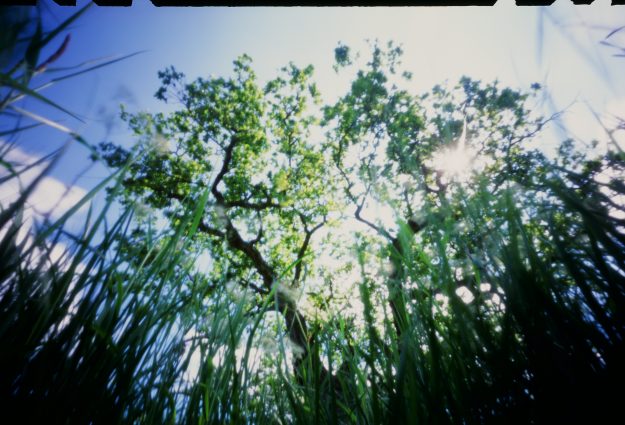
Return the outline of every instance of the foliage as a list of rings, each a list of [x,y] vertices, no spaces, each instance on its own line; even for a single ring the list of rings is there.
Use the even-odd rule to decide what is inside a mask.
[[[533,117],[530,93],[464,78],[455,86],[436,86],[427,94],[414,95],[404,87],[411,74],[401,71],[401,48],[374,44],[369,62],[356,71],[351,87],[334,104],[321,106],[311,67],[285,66],[277,77],[261,85],[247,56],[235,60],[233,76],[188,81],[173,67],[161,72],[157,98],[178,106],[171,114],[122,113],[139,142],[130,149],[103,143],[97,153],[117,172],[82,199],[84,204],[107,185],[110,198],[123,204],[122,214],[108,225],[106,209],[87,220],[83,233],[70,239],[61,226],[79,205],[56,223],[47,223],[24,237],[19,213],[37,181],[26,187],[23,196],[0,213],[0,342],[3,346],[0,397],[6,412],[19,412],[25,422],[108,423],[539,423],[607,417],[617,413],[617,394],[611,390],[623,380],[625,242],[623,211],[625,158],[617,146],[598,158],[576,150],[570,141],[563,142],[557,158],[550,158],[531,145],[551,118]],[[359,65],[348,47],[340,44],[335,53],[337,73]],[[57,260],[51,249],[64,243],[70,248]],[[337,268],[323,262],[329,252],[341,265]],[[351,232],[351,241],[339,239],[341,227]],[[373,213],[378,209],[392,212],[392,220]],[[4,86],[31,94],[13,81]],[[447,166],[454,157],[464,166]]]

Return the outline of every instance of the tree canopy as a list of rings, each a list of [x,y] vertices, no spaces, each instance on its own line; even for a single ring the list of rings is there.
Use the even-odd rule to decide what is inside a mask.
[[[126,169],[121,202],[149,211],[126,240],[129,262],[145,242],[156,222],[179,226],[207,195],[192,242],[181,248],[190,256],[204,251],[210,259],[206,268],[192,268],[188,280],[204,287],[191,294],[194,320],[219,305],[215,299],[226,289],[247,295],[235,299],[247,321],[242,346],[260,345],[252,336],[259,323],[277,330],[269,338],[288,343],[292,362],[288,375],[297,397],[284,401],[274,394],[274,403],[261,409],[268,416],[291,405],[291,420],[306,422],[487,422],[511,418],[525,423],[586,414],[581,399],[607,407],[608,390],[594,390],[622,374],[617,358],[622,354],[625,260],[623,225],[623,153],[615,146],[599,157],[579,152],[570,140],[564,141],[555,157],[547,156],[535,143],[550,120],[534,113],[539,84],[521,91],[464,77],[455,85],[439,85],[423,95],[410,92],[411,73],[401,70],[401,48],[392,44],[373,44],[369,61],[361,67],[347,45],[335,49],[335,71],[354,73],[351,85],[335,102],[323,104],[311,68],[289,64],[264,85],[257,79],[248,55],[236,59],[232,76],[188,80],[172,66],[161,72],[157,99],[176,105],[172,113],[122,112],[139,142],[128,150],[107,142],[100,149],[110,166]],[[259,390],[277,377],[257,371]],[[262,321],[272,309],[282,316],[272,323]],[[310,417],[304,399],[316,408]],[[332,266],[323,261],[328,255],[336,258]],[[209,319],[195,328],[215,326]],[[351,233],[351,240],[337,236]]]

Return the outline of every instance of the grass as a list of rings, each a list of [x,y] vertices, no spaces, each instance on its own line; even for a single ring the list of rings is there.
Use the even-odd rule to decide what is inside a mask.
[[[377,247],[363,241],[356,249],[361,272],[358,288],[364,314],[359,324],[339,314],[312,324],[315,339],[298,378],[291,372],[296,351],[283,336],[285,324],[272,312],[274,292],[260,301],[223,280],[210,282],[195,267],[185,248],[193,238],[207,199],[205,195],[178,225],[158,230],[148,226],[143,234],[133,234],[134,210],[129,206],[110,222],[111,201],[97,214],[90,209],[82,232],[69,239],[63,224],[107,186],[112,194],[121,189],[124,168],[90,192],[58,221],[30,230],[23,220],[26,200],[39,180],[25,187],[20,197],[0,211],[0,402],[5,416],[19,418],[24,423],[183,423],[187,424],[238,423],[364,424],[407,423],[544,423],[587,420],[599,423],[619,413],[618,387],[624,380],[625,287],[625,234],[617,208],[587,173],[555,169],[534,183],[493,193],[486,181],[456,198],[457,211],[431,205],[425,219],[432,224],[415,240],[406,225],[398,247]],[[33,74],[38,72],[37,50],[54,40],[83,10],[50,33],[33,35],[23,61],[0,75],[3,93],[0,113],[21,111],[16,104],[24,96],[34,97],[61,111],[62,107],[28,86]],[[369,273],[372,258],[388,257],[397,273],[380,278]],[[3,183],[24,172],[3,161],[6,172]],[[608,187],[614,194],[625,195],[625,187],[615,179]],[[29,127],[19,125],[2,136],[21,136]],[[623,167],[623,156],[613,155],[613,167]],[[59,258],[52,252],[63,245],[67,253]],[[394,299],[396,315],[388,308],[388,298]],[[36,125],[56,125],[35,117]]]

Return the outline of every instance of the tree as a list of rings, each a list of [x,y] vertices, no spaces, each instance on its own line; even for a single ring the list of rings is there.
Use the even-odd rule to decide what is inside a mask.
[[[350,91],[334,105],[324,108],[326,125],[332,125],[332,155],[334,164],[342,177],[346,196],[355,208],[354,217],[369,227],[388,244],[387,251],[394,270],[390,282],[395,282],[388,292],[397,335],[401,335],[403,312],[398,312],[394,286],[404,279],[401,265],[410,241],[400,241],[399,229],[391,230],[366,218],[362,212],[371,197],[375,202],[387,204],[404,226],[408,236],[418,234],[425,226],[426,211],[459,215],[453,206],[453,192],[469,186],[466,180],[463,185],[450,185],[453,180],[468,178],[473,168],[471,162],[483,161],[480,177],[489,183],[491,191],[496,191],[505,181],[529,174],[531,166],[524,165],[523,142],[535,135],[545,123],[539,117],[531,121],[525,102],[528,95],[507,88],[500,91],[496,83],[485,85],[464,77],[452,91],[438,86],[425,96],[414,96],[389,81],[396,73],[402,49],[389,44],[388,51],[374,45],[372,59],[364,70],[359,70]],[[345,62],[345,47],[337,49],[337,63]],[[348,150],[358,153],[358,160],[352,161],[346,158]],[[403,78],[410,80],[411,74],[404,73]],[[445,166],[444,162],[451,162],[451,168]]]
[[[592,167],[614,174],[609,186],[614,188],[624,169],[611,160],[591,161],[571,147],[570,140],[562,145],[556,163],[531,146],[532,140],[553,118],[532,117],[527,103],[531,96],[508,88],[500,89],[496,83],[486,85],[465,77],[451,90],[438,86],[427,94],[416,98],[390,81],[396,73],[401,50],[389,44],[386,51],[374,45],[372,60],[356,76],[350,91],[334,105],[325,108],[325,123],[331,127],[332,159],[342,178],[346,198],[352,203],[355,218],[373,230],[381,244],[381,251],[393,267],[384,282],[399,355],[403,349],[418,350],[413,341],[401,336],[423,322],[423,335],[430,350],[440,345],[435,334],[442,334],[446,320],[450,341],[471,340],[470,333],[479,332],[474,344],[497,341],[487,349],[512,360],[524,350],[529,350],[528,359],[517,359],[518,375],[535,368],[536,391],[542,391],[540,409],[551,414],[563,405],[574,415],[570,400],[580,397],[587,381],[565,388],[567,377],[591,368],[601,368],[593,356],[602,339],[597,324],[577,317],[575,327],[569,321],[581,312],[567,311],[565,297],[571,297],[571,274],[575,268],[564,253],[569,249],[556,242],[560,234],[572,234],[575,240],[587,231],[577,209],[563,206],[563,191],[590,199],[603,198],[591,203],[601,211],[601,222],[619,222],[608,212],[622,211],[623,206],[609,201],[606,194],[590,176]],[[500,237],[498,250],[514,249],[510,245],[519,234],[539,243],[524,282],[509,286],[503,283],[513,264],[497,272],[493,265],[502,258],[493,258],[493,234]],[[477,370],[462,394],[488,387],[490,379],[510,388],[519,387],[515,374],[505,376],[496,371],[484,382],[485,368],[494,359],[474,347],[439,347],[439,356],[450,348],[458,359],[476,359]],[[601,289],[585,287],[593,279],[576,277],[577,286],[586,294],[574,302],[589,306],[595,319],[623,329],[619,317],[622,306],[608,312],[592,293]],[[438,403],[441,413],[455,411],[462,419],[476,415],[463,409],[475,409],[476,399],[463,407],[453,394],[437,389],[422,415],[427,418]],[[432,298],[482,302],[486,304],[468,312],[459,303],[449,321],[429,312]],[[388,204],[398,225],[387,226],[364,215],[369,199],[378,205]],[[524,347],[514,347],[515,353],[498,340],[497,329],[515,320],[520,327],[503,329],[523,340]],[[557,325],[534,319],[526,321],[530,302],[540,302]],[[539,351],[552,346],[553,358],[568,359],[558,374],[549,369],[554,364],[537,359]],[[431,379],[462,374],[455,382],[466,380],[468,364],[456,370],[453,364],[441,369]],[[554,277],[532,289],[539,263],[554,268]],[[622,233],[614,230],[614,240],[606,241],[617,253],[623,249]],[[504,237],[515,225],[511,220],[512,208],[518,208],[522,228]],[[492,300],[502,300],[498,294],[505,294],[506,312],[493,311]],[[338,64],[351,62],[344,46],[336,50]],[[623,290],[621,278],[613,281],[614,301]],[[578,175],[571,172],[571,164],[578,162],[587,170]],[[562,351],[552,345],[554,340],[571,344]],[[520,266],[526,252],[515,254],[515,268]],[[514,404],[521,405],[526,395],[514,394]],[[485,410],[502,409],[500,398]],[[596,342],[587,344],[575,334],[584,334]],[[617,260],[605,272],[612,267],[623,268]],[[407,411],[394,404],[397,412]],[[424,252],[429,246],[434,255]],[[621,338],[615,335],[612,344]]]
[[[235,77],[231,78],[199,79],[189,84],[184,83],[182,74],[171,68],[159,74],[162,84],[156,96],[163,101],[177,101],[183,108],[167,116],[160,114],[124,114],[135,134],[145,139],[132,154],[139,158],[130,167],[129,177],[124,182],[127,200],[138,199],[153,208],[161,209],[174,224],[196,203],[205,187],[210,189],[211,200],[199,225],[198,245],[209,250],[212,261],[211,273],[219,281],[226,275],[254,291],[258,297],[265,297],[274,291],[277,308],[284,317],[291,341],[306,355],[309,344],[308,323],[296,306],[295,295],[302,284],[306,267],[313,262],[309,247],[313,236],[326,222],[333,202],[331,196],[334,183],[327,172],[329,165],[320,148],[310,140],[310,128],[316,122],[307,110],[319,99],[316,87],[310,80],[312,67],[301,69],[292,64],[282,69],[281,76],[260,87],[251,68],[251,58],[244,56],[234,62]],[[117,167],[126,161],[130,153],[108,143],[102,147],[110,164]]]
[[[398,86],[411,75],[399,72],[401,49],[389,43],[386,49],[374,44],[370,62],[357,72],[348,92],[332,105],[322,106],[323,120],[314,118],[320,97],[312,80],[312,67],[299,68],[292,64],[261,88],[246,55],[235,61],[233,78],[198,79],[188,84],[174,67],[159,73],[162,85],[155,96],[164,102],[176,101],[180,108],[169,114],[122,114],[141,142],[130,151],[108,144],[102,146],[103,155],[114,168],[130,163],[123,202],[141,202],[161,212],[172,224],[179,224],[205,192],[210,195],[191,249],[207,249],[211,259],[208,281],[217,286],[228,280],[253,292],[246,314],[264,315],[269,301],[282,315],[294,353],[294,379],[323,420],[407,421],[482,422],[517,416],[521,421],[552,420],[559,409],[570,409],[570,416],[588,412],[574,403],[590,396],[586,387],[609,381],[608,374],[623,375],[612,360],[622,352],[623,320],[623,221],[614,214],[623,204],[611,201],[607,191],[622,193],[623,156],[613,152],[598,160],[589,160],[565,143],[554,161],[529,145],[551,119],[533,118],[528,103],[532,94],[464,78],[454,87],[435,86],[430,93],[416,96]],[[345,273],[328,274],[312,249],[314,236],[323,227],[346,221],[351,216],[365,226],[357,235],[360,277],[350,284],[359,291],[362,314],[341,312],[329,282],[351,278]],[[340,313],[306,317],[297,301],[298,294],[313,281],[317,308]],[[354,64],[348,46],[336,48],[336,70]],[[393,223],[367,215],[376,206],[394,212]],[[608,184],[597,183],[596,175],[609,171],[613,176]],[[378,274],[380,262],[390,266],[387,274]],[[330,241],[318,241],[319,250],[329,249]],[[299,409],[298,420],[307,420],[307,409]],[[144,234],[140,230],[132,244],[139,245]],[[605,392],[592,396],[597,403]]]

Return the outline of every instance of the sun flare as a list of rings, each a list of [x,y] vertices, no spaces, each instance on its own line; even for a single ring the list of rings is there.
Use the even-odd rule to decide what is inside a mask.
[[[466,181],[470,175],[472,170],[472,166],[475,158],[475,151],[466,145],[466,121],[465,119],[462,132],[457,142],[452,147],[439,150],[432,157],[431,161],[435,169],[441,172],[448,179],[458,181]]]

